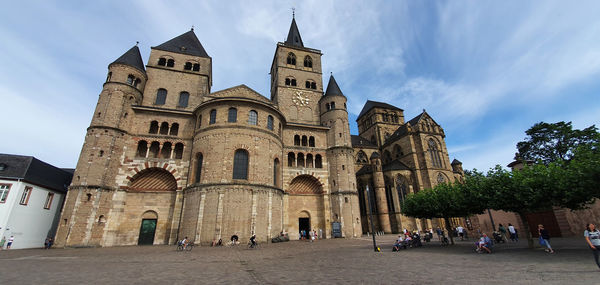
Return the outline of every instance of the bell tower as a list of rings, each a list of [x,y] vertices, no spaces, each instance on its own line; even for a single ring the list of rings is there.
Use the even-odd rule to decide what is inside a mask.
[[[322,54],[320,50],[305,47],[303,42],[294,17],[289,30],[287,38],[284,42],[278,42],[270,72],[271,78],[271,100],[278,105],[280,110],[286,117],[289,122],[308,124],[320,124],[320,119],[319,100],[323,93],[321,58]]]

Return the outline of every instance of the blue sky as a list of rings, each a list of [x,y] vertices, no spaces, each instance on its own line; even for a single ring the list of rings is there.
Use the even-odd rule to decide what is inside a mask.
[[[269,96],[269,70],[276,43],[285,39],[291,20],[291,7],[296,7],[296,18],[305,46],[322,50],[324,79],[331,71],[347,97],[352,131],[357,134],[355,119],[367,99],[387,102],[405,110],[406,120],[418,115],[424,108],[445,130],[447,147],[451,158],[462,160],[464,168],[486,170],[496,164],[507,165],[513,158],[516,143],[525,138],[524,131],[537,122],[572,121],[577,129],[599,123],[600,115],[600,2],[530,1],[169,1],[140,1],[12,1],[4,3],[0,15],[0,51],[2,62],[0,69],[0,106],[2,113],[0,152],[34,156],[59,167],[75,166],[109,64],[139,41],[144,63],[148,59],[150,48],[185,32],[193,25],[198,37],[213,60],[213,92],[243,83],[264,95]]]

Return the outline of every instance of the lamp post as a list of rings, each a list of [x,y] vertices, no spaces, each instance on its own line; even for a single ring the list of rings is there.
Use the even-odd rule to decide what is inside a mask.
[[[368,184],[366,187],[366,189],[369,205],[369,217],[371,226],[371,230],[373,242],[374,251],[377,252],[379,252],[379,250],[376,244],[376,240],[375,235],[373,220],[373,213],[372,209],[373,207],[369,186]]]
[[[494,233],[496,230],[496,229],[494,221],[492,215],[491,210],[488,208],[487,210],[490,218],[493,231]]]

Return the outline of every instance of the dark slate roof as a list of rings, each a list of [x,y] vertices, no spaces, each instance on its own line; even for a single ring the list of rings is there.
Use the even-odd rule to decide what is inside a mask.
[[[372,167],[369,165],[365,165],[359,169],[356,173],[356,175],[368,174],[372,173]]]
[[[370,160],[375,159],[376,159],[380,158],[380,154],[377,152],[373,152],[371,156],[370,155]]]
[[[351,142],[353,147],[363,147],[372,148],[376,148],[378,147],[374,144],[373,144],[368,140],[364,138],[357,135],[351,135]]]
[[[324,95],[325,97],[330,96],[344,96],[332,74],[330,77],[328,85],[326,91]]]
[[[300,47],[304,47],[298,28],[294,17],[292,21],[288,34],[287,39],[285,42],[286,45]]]
[[[412,126],[416,125],[423,117],[428,116],[433,122],[439,126],[431,116],[423,109],[423,112],[415,117],[409,121],[407,122]]]
[[[145,69],[143,61],[138,47],[137,45],[131,48],[120,57],[112,63],[110,64],[119,63],[129,65],[141,71],[145,74]]]
[[[462,162],[456,159],[455,159],[451,162],[451,166],[452,165],[462,164]]]
[[[205,50],[193,30],[191,30],[166,42],[158,46],[152,47],[154,49],[189,55],[209,58],[210,57]]]
[[[72,180],[73,174],[69,172],[46,163],[31,156],[25,156],[6,154],[0,154],[0,164],[4,166],[4,170],[0,170],[0,178],[9,179],[21,179],[26,182],[45,187],[57,191],[66,192],[68,187]]]
[[[391,162],[383,166],[383,171],[400,170],[411,170],[411,168],[404,164],[404,163],[397,159],[396,159]]]
[[[386,103],[368,100],[367,101],[364,106],[357,118],[357,120],[362,116],[372,109],[376,107],[380,108],[396,110],[403,111],[402,109]]]

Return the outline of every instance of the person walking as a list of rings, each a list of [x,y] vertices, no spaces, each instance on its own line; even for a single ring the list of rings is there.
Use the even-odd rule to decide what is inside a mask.
[[[4,245],[6,241],[6,237],[5,239],[4,235],[0,241],[0,252],[4,247]]]
[[[514,227],[511,223],[508,224],[508,228],[510,235],[510,237],[511,241],[516,242],[518,242],[518,238],[516,233],[516,229]]]
[[[456,229],[457,233],[458,231],[458,236],[460,237],[461,241],[464,240],[464,229],[460,224]]]
[[[584,232],[584,235],[589,246],[593,253],[597,266],[600,268],[600,262],[599,258],[600,252],[600,232],[599,230],[595,228],[595,224],[589,223],[591,224],[587,224],[586,229]]]
[[[540,242],[540,245],[545,246],[548,248],[544,251],[551,253],[555,253],[555,252],[552,248],[549,242],[550,238],[550,234],[549,233],[544,227],[542,224],[539,224],[538,226],[538,230]]]
[[[502,240],[506,242],[507,240],[507,231],[505,227],[501,224],[499,224],[499,226],[498,231],[499,231],[502,238]]]
[[[8,240],[7,246],[6,248],[7,250],[10,249],[14,241],[14,236],[10,236],[10,238]]]

